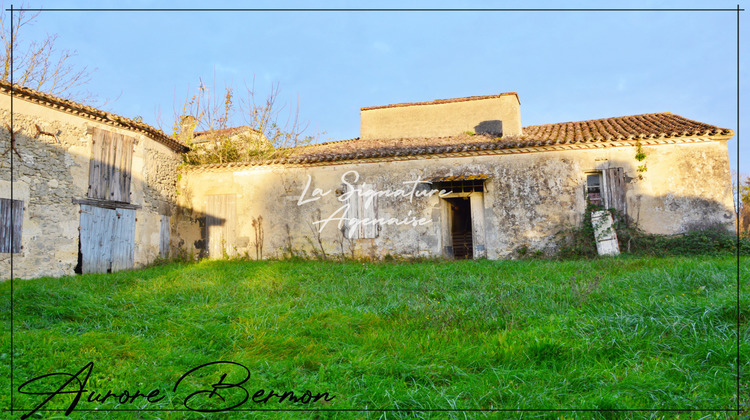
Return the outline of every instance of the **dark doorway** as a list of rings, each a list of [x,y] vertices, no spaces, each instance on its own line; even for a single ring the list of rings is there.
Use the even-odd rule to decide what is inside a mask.
[[[451,233],[453,253],[455,259],[473,259],[472,225],[470,200],[466,197],[460,197],[458,198],[448,198],[446,199],[450,207]]]

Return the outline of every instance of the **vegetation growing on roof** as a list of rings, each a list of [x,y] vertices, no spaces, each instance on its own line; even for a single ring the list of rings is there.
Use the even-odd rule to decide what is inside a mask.
[[[272,85],[271,91],[263,101],[257,100],[254,88],[247,88],[245,98],[237,102],[234,88],[230,86],[224,89],[219,97],[214,85],[208,86],[201,81],[196,94],[186,100],[179,115],[175,115],[173,135],[192,147],[191,152],[183,154],[185,163],[191,165],[216,164],[235,162],[250,162],[282,157],[288,155],[291,148],[311,144],[319,135],[306,135],[307,125],[299,122],[299,103],[293,112],[290,107],[285,123],[283,112],[288,105],[278,103],[278,97],[280,92],[278,84]],[[196,142],[192,132],[197,128],[202,129],[201,135],[208,141]],[[237,134],[236,129],[242,121],[247,128],[245,132]]]

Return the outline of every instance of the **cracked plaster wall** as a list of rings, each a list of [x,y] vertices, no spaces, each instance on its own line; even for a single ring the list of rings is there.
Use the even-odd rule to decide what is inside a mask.
[[[348,171],[357,171],[361,182],[373,185],[380,191],[408,188],[402,182],[442,176],[488,174],[492,177],[486,182],[483,204],[487,258],[513,258],[518,247],[553,252],[559,247],[558,231],[581,224],[585,207],[584,188],[586,172],[615,167],[625,168],[628,215],[646,232],[673,234],[717,224],[732,230],[734,219],[728,157],[725,140],[689,144],[643,146],[647,158],[642,162],[635,161],[635,146],[581,150],[555,151],[505,155],[423,159],[301,167],[266,166],[237,169],[188,170],[179,182],[181,215],[176,223],[175,239],[178,245],[197,254],[205,247],[205,215],[207,194],[236,194],[237,239],[229,253],[255,257],[255,231],[251,225],[252,218],[262,216],[265,239],[263,257],[281,257],[290,250],[308,256],[321,252],[317,236],[310,224],[334,213],[344,204],[336,199],[334,192],[342,186],[341,176]],[[378,198],[378,217],[403,219],[411,217],[428,219],[432,222],[423,226],[382,226],[377,238],[345,241],[333,222],[319,235],[326,254],[342,254],[379,258],[388,255],[441,257],[443,253],[440,199],[433,196],[412,199]],[[312,181],[306,199],[315,188],[332,192],[314,202],[298,205],[309,175]],[[647,171],[639,174],[637,166],[646,162]]]

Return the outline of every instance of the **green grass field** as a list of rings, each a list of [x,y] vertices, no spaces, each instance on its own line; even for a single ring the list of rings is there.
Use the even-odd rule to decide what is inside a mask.
[[[737,337],[736,257],[730,255],[709,257],[623,258],[570,261],[448,261],[372,263],[309,261],[206,261],[194,264],[171,264],[130,272],[14,282],[14,387],[47,373],[76,373],[91,361],[94,365],[85,388],[99,394],[159,390],[159,401],[110,397],[103,402],[87,402],[88,392],[82,395],[71,418],[91,419],[130,418],[525,418],[736,418],[736,412],[606,411],[612,409],[727,409],[736,407]],[[10,281],[0,284],[3,327],[0,382],[2,407],[10,407]],[[746,257],[741,265],[741,364],[745,374],[749,366],[750,275]],[[210,414],[191,411],[101,412],[110,409],[185,410],[185,399],[192,408],[222,409],[243,401],[245,389],[251,397],[239,410],[349,409],[374,411],[265,412],[237,411]],[[304,404],[274,397],[262,404],[251,399],[259,391],[328,393],[334,399]],[[28,411],[2,414],[7,418],[18,418],[43,402],[46,396],[15,393],[14,407]],[[462,409],[566,409],[596,410],[552,412],[516,411],[499,412],[377,411],[384,409],[419,410]],[[71,377],[54,376],[26,385],[25,392],[52,392]],[[53,396],[43,409],[67,409],[75,394]],[[175,392],[174,384],[194,367],[217,361],[229,361],[244,365],[214,364],[187,374]],[[63,411],[42,411],[30,418],[64,418]],[[223,373],[228,374],[221,384],[243,384],[213,390]],[[747,407],[749,390],[745,384],[739,400]],[[74,381],[66,390],[80,389]]]

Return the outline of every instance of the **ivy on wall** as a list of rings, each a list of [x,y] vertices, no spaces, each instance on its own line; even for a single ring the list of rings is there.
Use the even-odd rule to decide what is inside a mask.
[[[645,162],[643,162],[647,156],[643,150],[642,145],[639,140],[635,144],[636,148],[636,152],[635,159],[639,162],[643,163],[637,167],[638,176],[641,181],[643,179],[643,175],[647,170],[647,166]]]

